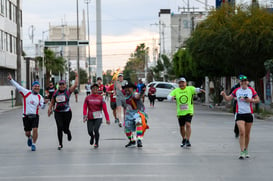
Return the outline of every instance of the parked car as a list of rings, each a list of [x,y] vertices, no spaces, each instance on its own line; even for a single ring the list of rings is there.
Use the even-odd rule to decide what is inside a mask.
[[[156,99],[159,101],[164,101],[162,100],[167,99],[167,97],[172,90],[178,87],[178,84],[174,83],[166,82],[152,82],[148,84],[146,88],[145,95],[148,96],[148,91],[151,85],[155,85],[154,86],[156,89]]]

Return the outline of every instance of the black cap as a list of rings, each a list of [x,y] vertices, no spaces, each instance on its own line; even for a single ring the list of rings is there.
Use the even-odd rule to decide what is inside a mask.
[[[97,80],[102,80],[102,78],[101,77],[97,77]]]

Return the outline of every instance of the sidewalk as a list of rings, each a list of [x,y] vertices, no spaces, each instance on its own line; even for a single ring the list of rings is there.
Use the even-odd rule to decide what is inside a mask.
[[[0,101],[0,115],[4,112],[6,112],[12,110],[21,108],[21,106],[15,106],[15,100],[13,100],[13,108],[12,105],[12,100],[7,100],[3,101]]]

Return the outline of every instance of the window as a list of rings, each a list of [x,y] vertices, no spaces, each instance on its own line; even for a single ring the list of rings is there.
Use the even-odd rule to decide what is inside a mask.
[[[0,0],[0,13],[4,15],[5,11],[5,0]]]
[[[0,68],[0,85],[10,85],[10,84],[7,78],[9,72],[11,74],[14,79],[15,75],[15,71],[10,69],[8,69]]]
[[[3,31],[0,30],[0,50],[3,50],[3,43],[4,45],[3,36]]]

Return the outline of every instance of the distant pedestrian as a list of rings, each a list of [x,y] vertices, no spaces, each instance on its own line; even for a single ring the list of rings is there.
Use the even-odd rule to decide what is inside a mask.
[[[91,91],[91,84],[89,80],[88,82],[85,86],[86,94],[86,96],[90,95]]]
[[[106,89],[104,85],[102,83],[102,78],[100,77],[97,78],[97,83],[99,87],[98,92],[99,95],[104,96],[106,91]]]
[[[48,84],[50,85],[46,88],[46,91],[45,91],[47,95],[47,100],[48,98],[50,102],[51,100],[53,95],[56,89],[52,81]]]
[[[182,137],[182,140],[181,147],[187,146],[185,147],[191,147],[190,139],[191,133],[191,124],[192,118],[194,114],[193,95],[197,93],[205,93],[204,89],[196,88],[193,86],[187,86],[186,78],[182,77],[178,80],[179,88],[174,89],[168,96],[168,100],[172,100],[176,99],[177,109],[177,114],[178,120],[180,127],[180,133]]]
[[[99,146],[99,139],[100,135],[99,131],[100,125],[101,125],[103,116],[102,115],[102,111],[104,112],[106,119],[106,123],[110,125],[110,122],[109,115],[107,111],[107,107],[104,99],[103,96],[99,95],[98,93],[99,85],[97,84],[93,84],[91,88],[92,92],[92,94],[86,97],[84,102],[83,109],[83,122],[87,121],[87,125],[88,133],[90,136],[90,145],[94,145],[94,148],[98,148]],[[94,139],[95,141],[95,145],[94,143]]]
[[[58,150],[61,150],[63,147],[63,132],[68,135],[67,136],[68,141],[71,141],[72,137],[71,132],[69,128],[72,117],[72,113],[71,108],[69,104],[71,95],[75,90],[78,85],[78,76],[76,72],[75,73],[75,81],[73,86],[72,86],[68,89],[65,81],[63,80],[59,81],[59,89],[55,91],[54,95],[53,93],[53,98],[50,105],[48,109],[48,116],[50,116],[54,109],[54,116],[56,121],[57,129],[58,140],[59,142]]]
[[[117,115],[116,108],[117,110],[116,99],[116,95],[114,93],[114,84],[113,84],[111,85],[110,85],[107,91],[110,96],[110,106],[113,111],[113,115],[115,119],[115,123],[119,123],[119,118],[118,120]],[[112,82],[114,82],[113,80]]]
[[[145,98],[145,94],[146,86],[143,82],[142,79],[139,79],[139,81],[137,85],[137,92],[140,94],[142,102],[144,103]]]
[[[45,102],[43,98],[39,93],[40,91],[40,84],[37,80],[32,83],[32,90],[28,90],[23,87],[20,85],[14,80],[13,80],[11,75],[9,73],[8,78],[8,79],[13,86],[16,87],[19,92],[22,96],[23,100],[23,115],[22,113],[23,118],[23,122],[25,134],[28,139],[27,140],[27,145],[32,148],[31,149],[32,151],[36,151],[36,144],[38,137],[39,116],[39,108],[40,106],[43,110],[45,107],[46,102],[47,104],[47,99]]]
[[[255,104],[260,102],[259,96],[258,96],[256,91],[251,87],[247,86],[249,85],[249,80],[248,82],[247,76],[241,76],[240,79],[240,87],[236,89],[228,96],[226,94],[223,90],[221,94],[224,98],[226,101],[230,101],[235,98],[237,99],[237,103],[236,110],[235,119],[239,129],[239,140],[241,152],[240,153],[239,159],[242,159],[250,157],[248,153],[248,144],[249,146],[251,128],[253,123],[253,109],[252,104]]]
[[[153,107],[154,107],[154,105],[156,97],[156,89],[152,83],[148,91],[148,97],[150,101],[150,106]]]

